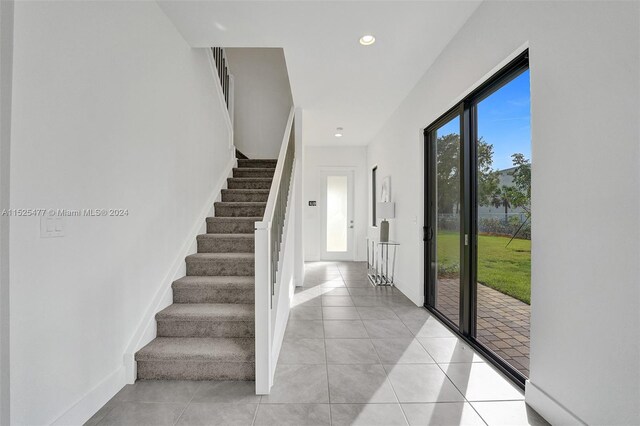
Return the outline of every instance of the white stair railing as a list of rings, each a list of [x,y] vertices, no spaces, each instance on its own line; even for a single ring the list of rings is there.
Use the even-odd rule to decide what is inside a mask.
[[[233,135],[235,95],[235,81],[233,75],[229,74],[228,62],[225,49],[218,47],[211,47],[209,56],[215,81],[215,86],[220,102],[222,108],[226,109],[227,113],[224,120],[229,133],[229,145],[230,150],[234,148],[234,139]]]
[[[285,221],[290,190],[292,182],[293,168],[295,157],[294,107],[292,107],[286,126],[264,215],[262,221],[255,223],[255,356],[256,394],[268,394],[273,383],[273,375],[275,367],[273,352],[274,340],[272,322],[275,317],[274,313],[278,308],[277,302],[280,289],[278,272],[282,261],[281,250],[283,241]]]
[[[228,109],[231,120],[233,123],[233,107],[234,95],[233,91],[234,87],[234,81],[233,76],[229,74],[228,62],[225,50],[220,47],[212,47],[211,49],[220,84],[222,88],[224,99]]]

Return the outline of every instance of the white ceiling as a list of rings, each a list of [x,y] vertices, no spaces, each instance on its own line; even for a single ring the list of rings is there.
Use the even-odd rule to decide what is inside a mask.
[[[284,49],[295,105],[304,108],[304,142],[308,145],[367,145],[443,49],[480,4],[480,0],[468,1],[237,1],[159,1],[160,6],[189,43],[195,47],[280,47]],[[357,43],[363,34],[375,34],[376,43],[366,48]],[[336,127],[344,127],[344,136],[340,139],[333,137]]]

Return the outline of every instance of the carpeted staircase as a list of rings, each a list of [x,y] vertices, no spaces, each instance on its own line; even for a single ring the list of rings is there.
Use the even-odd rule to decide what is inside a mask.
[[[233,178],[228,178],[228,189],[222,190],[222,201],[215,203],[215,217],[207,218],[207,234],[197,236],[197,253],[186,257],[187,276],[172,283],[174,303],[156,315],[157,327],[157,338],[136,353],[138,379],[238,380],[253,380],[255,376],[254,347],[254,223],[263,217],[277,160],[260,160],[238,159],[238,168],[233,168]]]

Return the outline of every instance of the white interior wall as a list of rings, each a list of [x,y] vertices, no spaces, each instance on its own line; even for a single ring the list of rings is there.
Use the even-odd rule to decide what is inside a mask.
[[[0,8],[0,211],[10,208],[10,147],[11,125],[12,77],[13,55],[13,31],[14,1],[0,1]],[[10,217],[5,215],[0,215],[0,424],[9,424],[10,414],[10,307],[10,266],[9,245]]]
[[[116,390],[124,384],[123,354],[152,300],[178,258],[188,232],[205,219],[200,217],[224,168],[233,158],[224,110],[216,90],[207,50],[190,49],[155,2],[59,2],[18,2],[15,9],[13,131],[11,173],[12,208],[128,208],[127,217],[66,217],[64,238],[40,238],[40,219],[34,216],[11,219],[11,392],[12,424],[50,424],[78,402],[89,401],[98,407],[112,395],[95,393],[101,389]]]
[[[533,234],[531,352],[531,376],[526,399],[552,423],[560,424],[579,419],[588,424],[640,424],[639,403],[640,398],[639,297],[639,182],[640,38],[640,4],[636,2],[513,2],[485,1],[443,52],[368,148],[368,164],[378,164],[379,176],[391,173],[397,210],[393,231],[402,245],[398,273],[399,287],[418,304],[423,303],[423,244],[420,237],[423,220],[423,129],[458,101],[525,45],[530,46],[532,136]]]
[[[281,48],[225,48],[230,72],[234,78],[234,143],[241,152],[250,158],[277,158],[281,146],[287,120],[293,103],[284,53]]]
[[[304,156],[303,203],[304,219],[303,223],[304,237],[304,249],[305,261],[320,261],[322,245],[325,241],[322,235],[322,218],[321,214],[322,204],[322,181],[320,175],[322,168],[342,167],[354,169],[354,252],[355,260],[360,261],[366,260],[367,198],[366,147],[327,147],[305,146]],[[318,206],[312,207],[308,205],[308,201],[316,201]]]
[[[379,241],[381,216],[376,218],[377,227],[372,225],[372,169],[376,166],[376,202],[380,202],[382,183],[385,177],[390,176],[390,200],[395,203],[395,218],[387,219],[389,223],[389,239],[400,243],[396,250],[394,283],[399,289],[416,304],[422,306],[424,301],[422,282],[422,249],[420,244],[422,240],[422,196],[420,192],[423,184],[422,162],[419,156],[423,154],[420,146],[412,147],[414,151],[406,151],[409,139],[404,139],[401,144],[392,137],[383,137],[379,136],[367,149],[366,182],[367,188],[366,213],[366,234],[371,241]],[[408,129],[393,128],[391,132],[403,133],[403,137],[408,137]],[[383,131],[389,131],[386,125]]]

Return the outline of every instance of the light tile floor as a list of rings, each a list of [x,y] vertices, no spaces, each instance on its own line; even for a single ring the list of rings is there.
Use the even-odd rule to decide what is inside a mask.
[[[365,264],[350,262],[319,262],[307,264],[304,287],[297,288],[271,394],[263,397],[254,395],[254,382],[141,381],[125,387],[89,421],[88,425],[407,425],[547,425],[545,421],[524,403],[522,393],[424,309],[416,306],[397,289],[388,287],[373,288],[366,279]]]

